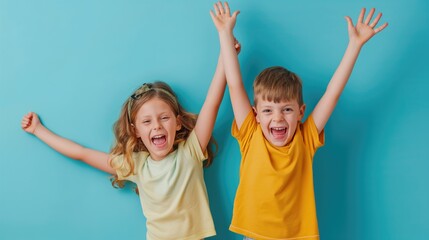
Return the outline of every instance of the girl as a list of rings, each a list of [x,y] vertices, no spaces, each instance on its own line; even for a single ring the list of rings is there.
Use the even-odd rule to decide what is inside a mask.
[[[226,82],[223,64],[220,56],[217,67],[205,101],[198,117],[184,110],[173,91],[166,83],[158,82],[144,84],[133,93],[123,105],[119,118],[114,126],[116,141],[110,154],[87,148],[57,135],[42,125],[36,113],[31,112],[24,116],[21,124],[24,131],[34,135],[54,149],[68,157],[83,161],[92,166],[113,175],[112,185],[122,187],[125,181],[131,181],[135,183],[139,191],[141,205],[147,221],[147,239],[202,239],[216,234],[209,206],[202,168],[204,159],[209,166],[213,157],[208,146],[220,104],[225,90]],[[235,47],[238,53],[241,47],[239,43],[235,41]]]

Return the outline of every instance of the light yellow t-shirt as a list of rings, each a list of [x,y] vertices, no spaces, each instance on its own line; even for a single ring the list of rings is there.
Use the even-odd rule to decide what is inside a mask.
[[[137,184],[139,191],[141,205],[146,218],[147,230],[147,240],[189,240],[202,239],[216,234],[209,205],[203,173],[202,163],[207,157],[202,151],[194,131],[193,130],[186,141],[179,143],[177,150],[171,153],[164,159],[160,161],[151,160],[147,152],[142,152],[134,153],[133,158],[135,165],[135,174],[125,177],[121,170],[117,170],[118,178],[131,181]],[[121,155],[112,159],[115,165],[120,164],[123,160],[123,156]]]
[[[292,141],[288,145],[281,147],[272,146],[265,138],[260,126],[256,121],[253,112],[249,112],[239,131],[234,121],[232,128],[232,134],[238,140],[242,157],[240,169],[239,185],[235,197],[232,222],[230,226],[230,230],[254,239],[265,239],[269,240],[280,239],[306,239],[319,239],[313,184],[312,160],[317,148],[324,144],[324,133],[319,134],[311,116],[309,116],[305,123],[299,123]]]

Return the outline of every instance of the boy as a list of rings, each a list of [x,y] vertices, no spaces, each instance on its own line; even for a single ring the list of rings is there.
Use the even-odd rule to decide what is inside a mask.
[[[235,118],[232,128],[232,134],[238,140],[242,157],[240,169],[240,181],[235,198],[232,223],[229,230],[254,239],[319,239],[313,185],[312,159],[318,147],[324,144],[324,128],[348,80],[360,51],[365,42],[386,27],[387,23],[375,28],[381,17],[381,13],[371,22],[375,9],[372,9],[364,20],[365,9],[362,9],[358,19],[358,23],[354,26],[350,17],[346,17],[349,35],[349,43],[343,58],[331,80],[324,94],[306,121],[302,123],[305,107],[302,95],[302,83],[298,76],[282,67],[271,67],[261,72],[254,82],[254,105],[253,110],[243,85],[237,57],[234,51],[232,33],[239,11],[234,12],[231,17],[229,5],[218,2],[215,6],[215,12],[210,12],[219,35],[226,76]]]

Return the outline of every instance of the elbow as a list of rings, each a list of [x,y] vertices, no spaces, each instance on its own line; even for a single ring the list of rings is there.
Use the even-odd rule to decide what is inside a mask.
[[[79,148],[72,152],[69,156],[72,159],[77,161],[81,161],[84,162],[87,157],[88,153],[88,149],[83,147],[79,147]]]

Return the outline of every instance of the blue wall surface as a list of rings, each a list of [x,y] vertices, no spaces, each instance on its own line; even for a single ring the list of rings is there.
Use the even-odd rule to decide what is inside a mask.
[[[199,112],[216,66],[219,49],[218,36],[208,13],[213,1],[189,0],[182,1],[108,0],[42,0],[38,1],[0,0],[0,149],[0,239],[145,239],[145,222],[137,196],[130,189],[118,190],[111,188],[107,174],[58,154],[36,138],[20,129],[21,117],[29,111],[37,112],[46,126],[57,133],[89,147],[108,152],[113,141],[112,125],[118,116],[121,105],[135,88],[144,82],[159,80],[167,81],[177,92],[181,101],[189,111]],[[350,15],[355,23],[361,7],[375,7],[384,13],[382,22],[389,21],[389,27],[369,41],[362,51],[349,82],[334,113],[326,127],[326,145],[317,152],[314,166],[315,188],[320,232],[322,240],[423,239],[429,235],[429,156],[428,152],[429,114],[428,100],[429,82],[428,58],[429,52],[429,2],[422,0],[335,1],[327,0],[282,1],[278,0],[256,1],[237,0],[230,3],[232,8],[241,10],[235,32],[243,47],[239,58],[246,87],[249,91],[254,78],[264,67],[282,65],[298,73],[304,81],[304,98],[307,105],[307,116],[318,101],[337,66],[347,45],[348,38],[345,15]],[[220,144],[219,153],[212,167],[204,171],[217,232],[217,236],[209,239],[242,239],[228,230],[238,178],[240,156],[237,143],[229,134],[233,116],[227,92],[213,133]]]

